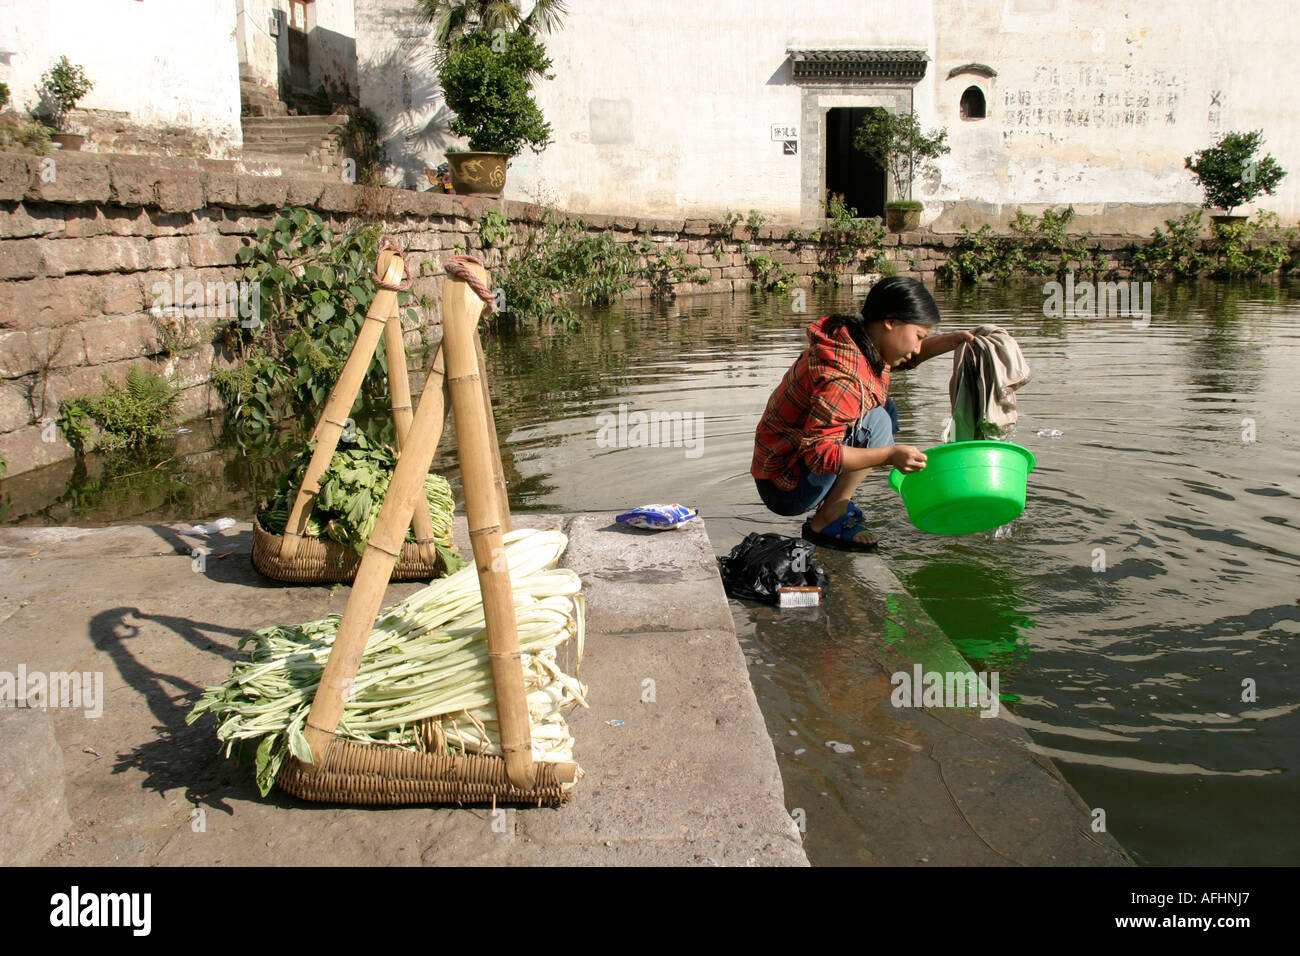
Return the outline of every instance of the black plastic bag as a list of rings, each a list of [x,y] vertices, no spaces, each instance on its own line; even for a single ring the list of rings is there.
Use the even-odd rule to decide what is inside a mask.
[[[778,589],[787,586],[816,586],[825,589],[828,583],[826,573],[812,562],[815,546],[810,542],[773,533],[763,534],[751,533],[727,555],[718,558],[719,570],[728,596],[744,600],[753,600],[775,605],[779,603]]]

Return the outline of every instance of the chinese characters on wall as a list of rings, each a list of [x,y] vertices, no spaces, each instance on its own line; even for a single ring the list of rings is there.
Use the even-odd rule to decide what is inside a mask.
[[[1094,65],[1067,66],[1041,65],[1034,69],[1029,85],[1002,93],[1002,138],[1005,143],[1041,138],[1051,142],[1077,138],[1082,129],[1161,131],[1176,126],[1190,108],[1186,75],[1163,69],[1138,70]]]

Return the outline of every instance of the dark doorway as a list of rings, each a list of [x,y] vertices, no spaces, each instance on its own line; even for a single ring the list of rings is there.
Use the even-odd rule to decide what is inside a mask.
[[[886,180],[884,170],[873,160],[853,147],[853,138],[858,126],[873,108],[833,108],[827,111],[826,124],[827,133],[825,159],[827,191],[844,194],[846,206],[857,210],[857,216],[861,218],[877,216],[883,217],[886,197]]]

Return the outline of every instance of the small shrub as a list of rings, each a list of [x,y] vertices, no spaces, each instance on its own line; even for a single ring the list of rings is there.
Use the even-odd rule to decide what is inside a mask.
[[[538,77],[554,78],[546,72],[551,66],[544,47],[535,36],[522,32],[509,32],[498,38],[485,30],[477,30],[453,41],[439,73],[446,106],[457,114],[448,127],[453,134],[468,137],[469,150],[499,152],[514,156],[526,146],[537,154],[552,142],[552,130],[532,96],[532,82]]]
[[[1211,276],[1227,278],[1252,277],[1273,273],[1290,265],[1293,255],[1289,242],[1297,237],[1294,229],[1282,230],[1277,213],[1260,210],[1254,220],[1238,223],[1215,224],[1213,238],[1207,246],[1212,263]]]
[[[1262,142],[1262,129],[1246,133],[1228,132],[1210,147],[1185,158],[1185,167],[1193,173],[1203,189],[1206,207],[1220,207],[1230,212],[1233,208],[1248,203],[1263,192],[1273,195],[1277,186],[1287,173],[1270,154],[1256,160],[1256,154]]]
[[[1066,228],[1076,215],[1072,205],[1063,211],[1045,210],[1041,217],[1018,210],[1009,235],[998,235],[987,223],[973,233],[963,223],[962,234],[954,252],[938,270],[940,277],[951,281],[977,283],[985,279],[1003,282],[1020,275],[1062,278],[1068,271],[1080,275],[1094,275],[1102,270],[1100,253],[1088,245],[1090,234],[1069,234]]]
[[[825,205],[826,218],[831,221],[828,225],[813,232],[809,238],[818,245],[817,255],[818,267],[813,276],[814,284],[838,285],[844,269],[857,260],[860,254],[876,252],[868,266],[876,271],[881,271],[882,262],[886,261],[880,244],[887,233],[886,225],[877,217],[859,219],[855,208],[846,206],[842,195],[829,192]]]
[[[67,114],[76,106],[77,102],[91,91],[94,85],[87,77],[82,66],[72,64],[62,55],[55,65],[42,74],[40,83],[36,89],[39,99],[36,115],[49,121],[57,130],[63,130],[67,120]]]
[[[163,377],[146,371],[136,364],[129,371],[124,384],[109,383],[102,394],[85,396],[61,401],[57,422],[69,443],[80,453],[84,453],[95,438],[95,447],[103,449],[138,448],[165,435],[174,416],[178,393]]]
[[[1134,248],[1131,255],[1131,266],[1134,276],[1160,278],[1191,278],[1200,275],[1209,263],[1209,258],[1205,253],[1200,235],[1202,227],[1202,213],[1197,210],[1177,219],[1165,220],[1166,230],[1154,229],[1150,240],[1143,246]]]
[[[783,293],[798,280],[798,273],[784,268],[769,254],[755,255],[746,254],[746,262],[752,273],[751,289],[756,292],[768,292]]]
[[[259,285],[260,313],[250,328],[239,328],[234,336],[235,368],[213,372],[213,384],[236,425],[259,430],[271,427],[283,395],[295,411],[322,407],[344,365],[378,287],[374,275],[380,226],[355,223],[336,233],[314,211],[300,208],[283,211],[271,226],[258,228],[255,242],[236,251],[237,261],[244,265],[241,280]],[[362,396],[374,399],[387,393],[387,357],[382,339],[363,383]],[[410,292],[398,293],[399,309],[409,300]],[[408,319],[419,320],[413,309],[406,309]]]
[[[638,240],[637,249],[643,258],[642,275],[650,285],[651,300],[661,301],[675,298],[677,285],[687,281],[707,285],[710,275],[700,267],[688,265],[681,250],[671,246],[663,251],[656,251],[655,244],[643,239]]]
[[[49,128],[38,121],[24,121],[13,115],[0,117],[0,151],[21,151],[43,156],[50,155],[54,152]]]

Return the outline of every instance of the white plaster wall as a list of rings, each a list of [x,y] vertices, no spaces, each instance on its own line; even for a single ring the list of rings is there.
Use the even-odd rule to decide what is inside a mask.
[[[331,87],[347,87],[355,97],[358,93],[356,48],[355,50],[355,10],[353,0],[318,0],[314,5],[314,27],[309,38],[309,57],[313,84],[329,78]]]
[[[288,5],[270,0],[235,0],[238,27],[239,61],[249,75],[261,83],[278,90],[279,74],[282,67],[287,68],[288,61],[287,44],[283,44],[270,33],[272,10],[277,8],[284,9]],[[284,46],[283,55],[279,51],[280,46]]]
[[[287,32],[289,20],[289,0],[234,0],[238,28],[239,60],[247,73],[266,86],[278,90],[280,73],[289,67]],[[355,47],[355,12],[353,0],[318,0],[309,6],[309,58],[311,82],[314,88],[327,78],[336,86],[345,86],[357,95],[357,63]],[[273,10],[284,11],[280,37],[273,37],[269,31]]]
[[[183,16],[171,0],[0,0],[0,79],[7,83],[17,108],[35,106],[40,75],[63,55],[84,67],[95,88],[78,104],[85,108],[124,111],[139,125],[183,125],[233,147],[241,143],[235,25],[231,0],[185,0]]]
[[[700,216],[753,209],[786,221],[800,217],[801,156],[786,156],[770,134],[771,124],[800,123],[801,90],[788,79],[787,48],[922,48],[932,57],[923,80],[909,88],[923,127],[948,126],[952,153],[941,161],[938,181],[917,183],[914,195],[929,202],[924,222],[934,221],[944,201],[989,204],[1074,203],[1082,214],[1101,212],[1101,204],[1199,204],[1201,196],[1182,159],[1228,130],[1265,129],[1266,147],[1290,173],[1277,195],[1258,202],[1293,223],[1300,212],[1300,115],[1295,104],[1300,83],[1300,18],[1270,0],[1156,0],[1137,6],[1090,0],[832,0],[795,5],[783,0],[655,0],[571,0],[562,29],[545,40],[556,78],[539,84],[536,94],[557,140],[539,157],[526,151],[512,162],[505,195],[583,211]],[[363,104],[376,111],[386,131],[394,183],[424,187],[422,168],[440,163],[447,145],[464,146],[445,133],[446,115],[405,0],[355,0]],[[960,92],[973,83],[986,92],[990,118],[978,123],[959,119]],[[979,61],[998,71],[992,80],[967,75],[948,80],[949,69]],[[862,105],[866,96],[851,90],[834,98],[837,105]],[[1089,125],[1068,121],[1064,111],[1087,106]],[[819,129],[800,129],[801,153],[823,132]]]
[[[842,47],[930,49],[932,19],[929,0],[836,0],[796,5],[768,0],[667,0],[655,4],[602,3],[597,0],[573,0],[562,32],[547,41],[556,80],[540,84],[536,98],[555,130],[556,143],[535,159],[526,153],[511,167],[507,191],[558,190],[568,207],[580,211],[629,210],[647,214],[716,214],[753,209],[785,221],[800,217],[800,156],[783,154],[782,142],[772,140],[772,124],[800,124],[801,90],[790,80],[787,50]],[[800,129],[800,150],[822,131]]]
[[[1182,160],[1229,130],[1265,129],[1265,148],[1290,172],[1277,193],[1237,212],[1272,209],[1291,222],[1300,211],[1300,113],[1296,106],[1300,20],[1288,6],[1262,0],[1114,4],[1098,0],[965,0],[936,4],[933,124],[948,125],[953,152],[941,162],[942,182],[921,193],[922,198],[976,200],[992,203],[1200,203],[1203,195]],[[971,84],[980,86],[988,97],[989,115],[983,122],[959,119],[960,93]],[[974,61],[987,64],[999,73],[992,81],[969,75],[947,80],[949,69]],[[1080,111],[1087,114],[1088,125],[1080,125]]]
[[[771,139],[772,124],[799,124],[801,95],[790,79],[786,48],[874,47],[933,48],[930,0],[831,0],[796,6],[775,0],[658,0],[654,3],[571,0],[561,30],[544,39],[556,79],[538,83],[535,97],[553,128],[555,142],[540,156],[527,150],[511,162],[506,198],[549,202],[574,211],[621,211],[645,215],[757,210],[784,219],[799,218],[800,156],[784,156],[781,143]],[[466,145],[445,131],[448,115],[427,62],[428,45],[403,0],[356,0],[361,104],[376,112],[385,130],[389,160],[399,165],[389,181],[410,186],[424,183],[422,168],[442,163],[446,148]]]
[[[426,39],[426,30],[411,14],[411,0],[356,0],[357,67],[361,106],[372,111],[379,121],[381,142],[389,167],[388,184],[410,188],[429,188],[429,183],[423,169],[441,164],[447,147],[454,144],[464,148],[464,142],[449,135],[445,127],[450,116],[443,104],[437,79],[429,62],[434,47]]]

